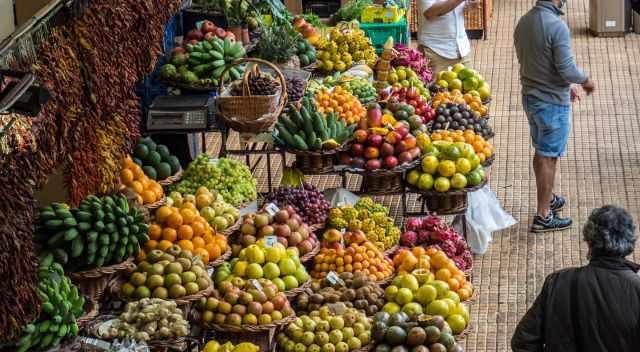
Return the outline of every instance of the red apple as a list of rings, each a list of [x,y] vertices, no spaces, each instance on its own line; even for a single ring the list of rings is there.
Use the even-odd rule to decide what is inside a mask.
[[[394,146],[386,142],[382,144],[382,145],[380,148],[380,155],[384,157],[389,156],[394,154]]]
[[[359,143],[365,143],[367,139],[368,135],[368,133],[366,130],[362,129],[359,129],[354,132],[354,139]]]
[[[414,87],[409,87],[406,92],[406,95],[408,99],[416,99],[419,95],[419,94],[416,88]]]
[[[363,145],[358,143],[353,143],[355,144],[352,144],[350,149],[352,157],[353,156],[359,156],[363,155],[364,150],[364,146]]]
[[[392,169],[396,167],[398,164],[398,160],[396,157],[392,156],[388,156],[384,158],[384,167],[388,169]]]
[[[200,40],[192,39],[188,41],[187,44],[196,45],[200,42],[198,41]]]
[[[405,141],[399,141],[395,146],[394,154],[397,155],[407,151],[408,149]]]
[[[299,17],[294,20],[294,27],[296,30],[300,30],[302,26],[306,24],[307,23],[304,18],[300,17]]]
[[[382,136],[374,134],[370,134],[367,139],[367,143],[369,146],[376,147],[376,148],[381,146],[384,140],[384,139]]]
[[[380,153],[379,149],[375,147],[367,147],[364,152],[364,154],[365,158],[370,159],[375,159],[379,157]]]
[[[415,108],[416,106],[417,108],[418,104],[416,100],[412,99],[409,99],[407,103]]]
[[[416,147],[412,148],[408,151],[411,155],[413,159],[415,159],[419,157],[421,153],[421,151],[419,147]]]
[[[402,164],[403,163],[411,162],[413,160],[411,154],[407,151],[400,153],[398,157],[398,161]]]
[[[227,33],[223,28],[219,27],[217,29],[216,27],[215,34],[221,39],[225,39]]]
[[[375,170],[380,169],[381,165],[380,161],[377,159],[370,159],[372,160],[368,160],[366,164],[366,169],[371,170]]]
[[[205,33],[214,32],[216,29],[216,27],[214,23],[208,20],[204,20],[201,27],[201,31]]]

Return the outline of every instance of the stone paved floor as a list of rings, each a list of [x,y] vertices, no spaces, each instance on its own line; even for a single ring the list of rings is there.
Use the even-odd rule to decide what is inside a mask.
[[[494,12],[487,41],[473,41],[473,65],[493,87],[493,101],[490,112],[496,136],[492,141],[497,148],[497,159],[492,169],[490,185],[507,211],[519,221],[518,225],[495,235],[487,254],[475,258],[472,281],[479,291],[477,299],[471,304],[473,331],[464,341],[466,351],[510,351],[509,342],[515,326],[537,294],[546,275],[561,268],[585,263],[586,247],[581,241],[582,224],[592,209],[605,204],[616,204],[627,208],[637,219],[640,214],[640,197],[636,183],[640,181],[640,144],[636,139],[640,134],[640,123],[637,113],[640,109],[640,100],[634,93],[640,90],[640,63],[640,35],[629,34],[624,38],[596,38],[587,34],[589,5],[587,0],[568,0],[567,19],[573,34],[573,43],[578,63],[590,74],[597,87],[596,93],[574,105],[573,127],[568,146],[568,155],[561,161],[556,190],[568,198],[569,203],[563,214],[572,217],[577,224],[570,231],[536,236],[528,232],[532,215],[535,210],[535,182],[530,163],[532,151],[528,141],[528,128],[520,102],[517,62],[512,45],[512,33],[517,20],[534,4],[534,0],[494,0]],[[337,177],[312,177],[312,182],[323,188],[337,187],[340,183]],[[400,201],[399,196],[377,198],[398,213]],[[259,167],[255,175],[261,182],[261,190],[265,190],[266,171]],[[355,178],[348,180],[353,189],[358,182]],[[276,170],[280,162],[277,157],[272,161]],[[217,137],[211,134],[208,139],[215,143]]]

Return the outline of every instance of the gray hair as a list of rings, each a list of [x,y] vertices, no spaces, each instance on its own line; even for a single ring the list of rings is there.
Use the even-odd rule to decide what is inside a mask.
[[[624,257],[633,252],[637,237],[635,233],[636,227],[631,216],[625,209],[611,205],[607,205],[600,208],[593,210],[586,223],[583,230],[583,238],[589,244],[592,255],[599,255],[620,257]]]

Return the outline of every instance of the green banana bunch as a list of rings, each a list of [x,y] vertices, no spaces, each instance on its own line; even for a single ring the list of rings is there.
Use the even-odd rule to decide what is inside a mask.
[[[92,195],[86,198],[78,208],[70,209],[63,204],[55,203],[41,209],[39,214],[36,235],[36,240],[43,245],[47,252],[53,254],[55,260],[71,271],[93,268],[121,262],[138,253],[140,245],[148,240],[147,229],[142,212],[130,207],[125,196],[121,195],[98,197]]]
[[[281,180],[281,185],[289,187],[299,187],[304,181],[304,175],[299,169],[295,168],[285,167],[283,173]]]
[[[24,334],[17,344],[17,352],[21,352],[33,350],[42,350],[59,345],[64,337],[77,335],[78,331],[77,319],[84,313],[84,300],[77,287],[71,283],[70,279],[64,276],[64,270],[61,264],[54,261],[54,256],[51,252],[41,257],[38,273],[39,281],[37,291],[42,304],[42,311],[38,321],[27,325],[23,328]]]

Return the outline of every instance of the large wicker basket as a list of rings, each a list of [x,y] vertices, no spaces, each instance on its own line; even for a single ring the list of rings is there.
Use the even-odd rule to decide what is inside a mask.
[[[271,129],[276,122],[285,105],[287,100],[286,87],[286,81],[280,70],[270,62],[254,58],[245,58],[237,60],[226,66],[222,76],[224,77],[230,69],[238,65],[249,62],[266,65],[270,67],[275,71],[280,82],[280,92],[274,95],[262,96],[251,96],[248,84],[249,70],[246,70],[242,81],[243,89],[243,96],[231,96],[229,91],[225,92],[224,87],[224,80],[221,78],[219,89],[220,94],[216,100],[218,116],[224,125],[239,132],[249,132],[256,133],[265,132]]]
[[[100,302],[102,296],[109,282],[121,271],[128,269],[133,263],[133,258],[131,258],[121,263],[79,272],[69,273],[67,275],[78,287],[81,293],[91,302],[96,305]]]
[[[467,209],[468,201],[468,193],[473,192],[483,187],[487,181],[485,180],[477,186],[465,188],[460,190],[453,190],[443,193],[431,190],[427,191],[418,189],[409,185],[407,187],[411,192],[420,194],[428,210],[433,213],[440,215],[450,215],[462,213]]]

